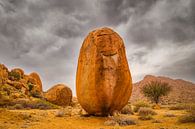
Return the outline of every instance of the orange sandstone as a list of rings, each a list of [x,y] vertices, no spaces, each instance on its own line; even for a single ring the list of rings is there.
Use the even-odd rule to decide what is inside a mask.
[[[82,46],[80,52],[78,63],[77,73],[76,80],[76,89],[78,100],[81,105],[89,114],[98,115],[106,115],[111,114],[116,111],[120,111],[127,103],[131,95],[132,89],[132,81],[126,57],[125,48],[122,38],[115,32],[109,28],[101,28],[90,32],[84,41]]]
[[[42,87],[42,83],[39,75],[35,72],[31,73],[30,75],[28,75],[34,79],[37,86],[37,90],[41,93],[43,92]]]
[[[71,104],[72,100],[72,93],[71,89],[63,84],[58,84],[54,86],[45,93],[44,96],[48,101],[57,105],[63,106],[67,106]]]

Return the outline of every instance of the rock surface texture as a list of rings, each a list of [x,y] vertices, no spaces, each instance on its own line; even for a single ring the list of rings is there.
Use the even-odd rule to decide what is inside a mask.
[[[70,88],[62,84],[58,84],[54,86],[45,93],[44,96],[46,99],[47,100],[50,102],[60,106],[67,106],[71,104],[72,100],[72,92]]]
[[[42,93],[43,92],[42,87],[42,83],[39,75],[35,72],[34,72],[29,75],[33,78],[34,78],[35,82],[36,83],[38,92]]]
[[[122,38],[115,32],[109,28],[103,28],[91,31],[84,41],[84,42],[80,51],[80,56],[79,56],[77,72],[76,81],[76,88],[78,100],[82,107],[90,114],[95,115],[99,115],[103,116],[106,115],[111,114],[116,111],[120,111],[127,103],[131,95],[132,89],[132,81],[126,57],[125,48]]]

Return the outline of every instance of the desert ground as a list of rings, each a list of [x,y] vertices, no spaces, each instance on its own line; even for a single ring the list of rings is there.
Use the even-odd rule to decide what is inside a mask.
[[[195,127],[195,123],[179,123],[177,118],[188,113],[184,110],[171,110],[165,107],[154,111],[158,114],[156,116],[155,114],[151,120],[139,120],[138,117],[139,117],[137,113],[134,113],[133,115],[121,114],[118,115],[113,117],[118,117],[129,118],[133,119],[136,123],[135,125],[122,126],[116,125],[105,125],[105,121],[106,121],[113,118],[111,117],[99,117],[91,116],[73,115],[69,114],[68,116],[64,115],[58,117],[56,113],[62,109],[46,110],[33,109],[31,110],[16,110],[0,109],[0,129],[194,129]],[[172,115],[166,116],[167,112],[169,114],[174,114]]]

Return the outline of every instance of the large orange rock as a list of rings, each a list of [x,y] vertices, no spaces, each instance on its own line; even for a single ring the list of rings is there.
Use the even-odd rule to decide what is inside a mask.
[[[29,76],[33,78],[36,82],[35,82],[37,86],[37,90],[40,92],[43,92],[42,87],[42,82],[39,75],[35,72],[34,72],[29,75]]]
[[[122,38],[118,34],[112,30],[108,28],[102,28],[93,31],[89,33],[84,42],[80,51],[78,63],[77,73],[76,80],[76,89],[78,100],[81,105],[89,114],[98,115],[106,115],[111,114],[116,111],[120,111],[127,103],[130,97],[132,90],[132,81],[126,57],[125,48]]]
[[[71,89],[63,84],[58,84],[54,86],[45,93],[44,96],[48,101],[57,105],[63,106],[67,106],[71,104],[72,100],[72,93]]]

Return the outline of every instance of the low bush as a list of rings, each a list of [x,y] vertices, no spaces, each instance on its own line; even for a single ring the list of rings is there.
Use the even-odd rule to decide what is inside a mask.
[[[116,118],[115,121],[121,126],[134,125],[136,125],[136,121],[135,120],[130,118],[126,118],[120,117],[121,118]]]
[[[138,115],[141,116],[155,115],[157,114],[153,109],[145,107],[141,107],[138,112]]]
[[[32,101],[23,100],[25,101],[20,100],[22,101],[16,101],[14,104],[10,105],[9,104],[9,109],[39,109],[43,110],[48,109],[57,109],[60,107],[58,106],[53,104],[47,101],[39,99],[36,99]]]
[[[176,117],[176,115],[171,113],[166,113],[165,112],[164,117]]]
[[[136,112],[140,109],[138,108],[145,107],[150,107],[150,104],[146,102],[142,101],[139,101],[134,104],[135,108],[134,106],[134,112]]]
[[[10,80],[17,81],[21,79],[20,73],[13,71],[12,71],[8,73],[8,77]]]
[[[193,107],[189,107],[191,108],[187,110],[188,113],[187,114],[180,117],[179,117],[178,121],[181,123],[195,123],[195,106],[191,106]]]
[[[153,119],[152,115],[148,114],[150,115],[142,116],[138,117],[138,119],[143,120],[152,120]]]
[[[182,116],[177,120],[181,123],[192,123],[190,122],[195,123],[195,115],[189,114]]]
[[[195,107],[195,104],[193,103],[178,103],[180,104],[176,104],[169,107],[170,110],[189,110],[191,108]]]
[[[131,105],[127,105],[121,110],[121,114],[132,114],[133,115],[134,114],[132,110]]]
[[[13,107],[13,109],[24,109],[23,105],[21,104],[15,104]]]

